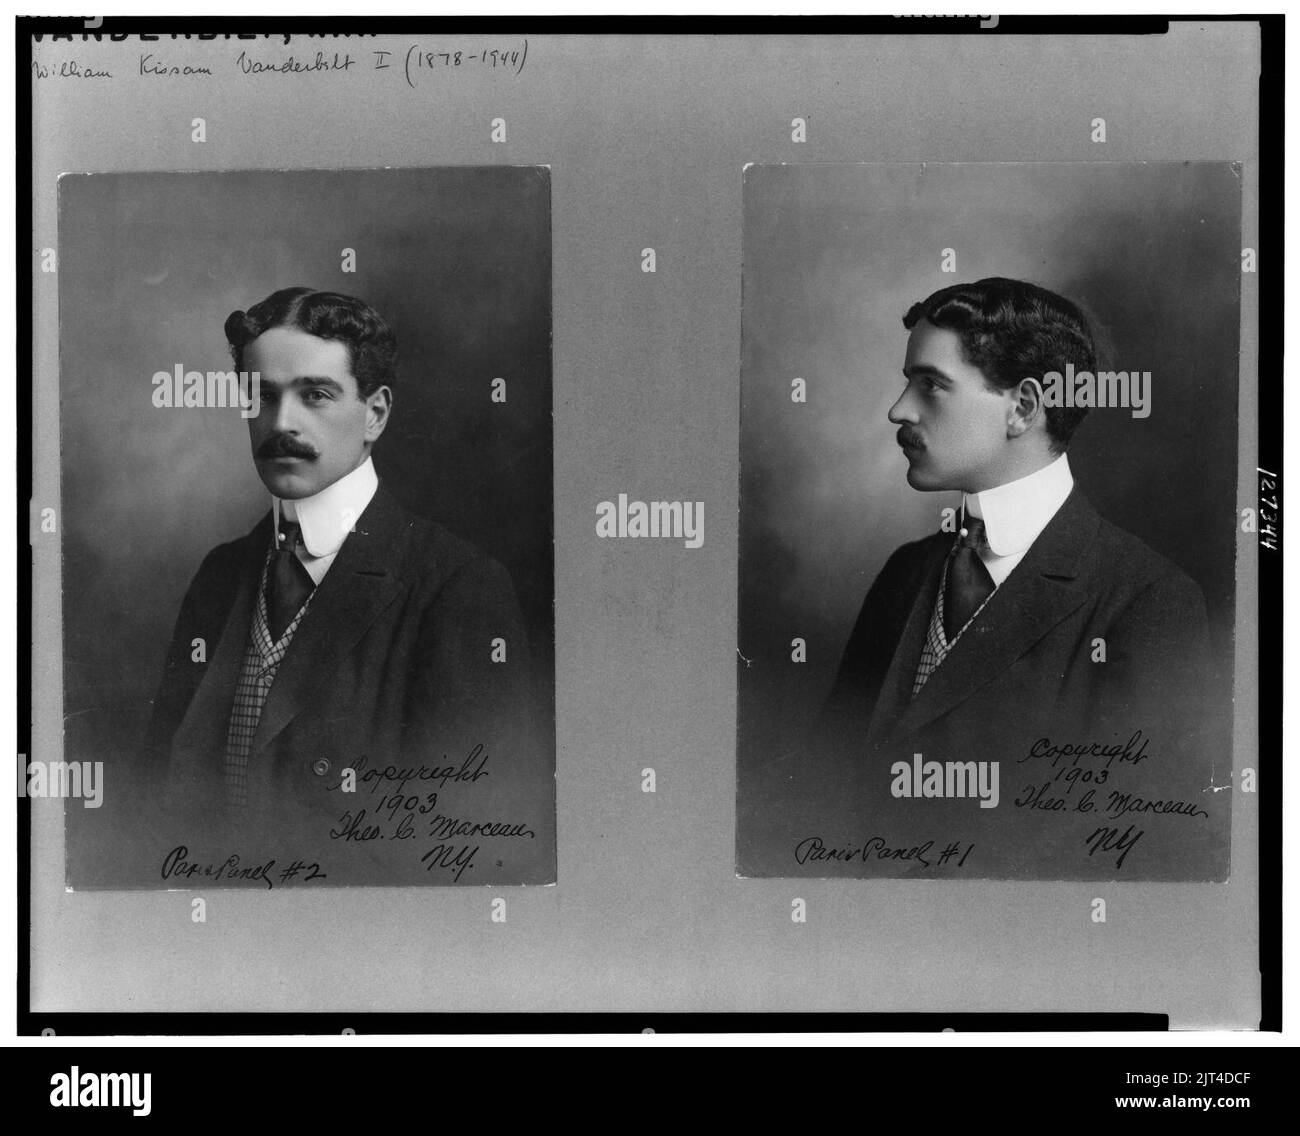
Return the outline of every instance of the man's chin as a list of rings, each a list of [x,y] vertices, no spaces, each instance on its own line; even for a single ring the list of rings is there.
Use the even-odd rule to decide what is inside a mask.
[[[944,488],[938,481],[933,474],[928,474],[914,462],[910,462],[906,476],[909,485],[919,491],[938,491]]]
[[[277,462],[258,463],[258,473],[268,491],[277,498],[288,500],[295,500],[310,496],[319,491],[318,478],[314,469],[308,467],[300,470],[277,468]]]

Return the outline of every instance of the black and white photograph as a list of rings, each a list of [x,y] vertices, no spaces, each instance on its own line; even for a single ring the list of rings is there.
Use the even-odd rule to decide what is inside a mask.
[[[1229,163],[1003,164],[750,167],[746,172],[741,468],[738,856],[741,875],[892,876],[953,879],[1224,880],[1229,850],[1240,241],[1240,171]]]
[[[545,167],[66,176],[60,180],[65,758],[97,795],[73,801],[67,811],[68,884],[74,888],[259,888],[550,883],[555,877],[550,345],[550,181]]]
[[[403,1037],[463,1048],[626,1035],[618,1045],[786,1044],[971,1047],[1019,1032],[1053,1045],[1181,1031],[1263,1034],[1280,1021],[1283,458],[1282,18],[1249,16],[871,14],[799,16],[163,15],[19,17],[18,96],[18,388],[18,706],[18,1030],[52,1066],[33,1083],[52,1111],[126,1093],[159,1118],[194,1106],[207,1062],[127,1063],[136,1042],[279,1046],[283,1067],[374,1086],[325,1107],[329,1124],[406,1122],[372,1076]],[[981,1062],[896,1061],[924,1082],[919,1101],[979,1099],[1036,1116],[1064,1090],[1046,1048],[1036,1064],[986,1080]],[[1248,1101],[1256,1086],[1155,1085],[1163,1068],[1114,1049],[1105,1077],[1068,1085],[1108,1117],[1128,1094],[1209,1092]],[[116,1065],[78,1045],[103,1036],[121,1046]],[[1229,1060],[1178,1066],[1245,1075],[1254,1065]],[[897,1101],[915,1092],[880,1067]]]

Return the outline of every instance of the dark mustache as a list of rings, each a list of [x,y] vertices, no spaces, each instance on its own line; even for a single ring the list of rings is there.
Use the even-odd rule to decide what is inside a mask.
[[[924,445],[920,436],[906,426],[902,426],[896,434],[896,441],[901,446],[923,449]]]
[[[270,436],[259,448],[256,455],[258,459],[265,460],[286,457],[293,457],[314,460],[319,456],[314,447],[288,434]]]

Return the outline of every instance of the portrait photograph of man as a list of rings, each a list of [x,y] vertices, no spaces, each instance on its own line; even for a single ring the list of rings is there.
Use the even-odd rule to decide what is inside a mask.
[[[738,869],[741,874],[935,878],[1223,880],[1228,874],[1232,707],[1240,195],[1230,165],[1169,165],[752,167],[746,177],[738,746]]]
[[[554,880],[554,785],[549,178],[545,169],[477,167],[452,169],[63,177],[60,184],[65,683],[67,760],[103,762],[104,801],[95,810],[67,809],[68,880],[73,887],[251,887],[545,883]]]

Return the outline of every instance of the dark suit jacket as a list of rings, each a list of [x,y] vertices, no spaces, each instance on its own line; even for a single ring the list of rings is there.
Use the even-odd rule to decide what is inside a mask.
[[[827,818],[909,848],[924,840],[975,845],[963,868],[948,874],[1051,878],[1222,878],[1227,870],[1223,834],[1226,805],[1211,786],[1229,783],[1230,749],[1218,749],[1217,722],[1206,712],[1212,672],[1204,600],[1192,579],[1135,537],[1104,521],[1077,487],[917,695],[910,694],[953,534],[942,532],[902,547],[887,562],[863,603],[821,724],[818,757],[807,769]],[[974,800],[898,798],[891,792],[894,762],[911,762],[918,752],[925,761],[998,761],[1001,798],[996,808],[980,809]],[[1139,731],[1129,753],[1137,758],[1052,754],[1063,744],[1125,745]],[[886,874],[934,874],[916,860],[897,859]],[[1126,829],[1134,844],[1117,867]],[[1097,829],[1114,827],[1115,837],[1102,836],[1091,846]],[[1174,801],[1189,805],[1187,812],[1164,811]]]
[[[154,848],[175,841],[189,845],[196,859],[238,851],[244,861],[270,856],[319,863],[331,883],[451,882],[456,869],[431,868],[418,857],[439,841],[426,835],[449,830],[445,819],[430,829],[435,817],[522,824],[536,835],[481,840],[474,862],[455,883],[528,882],[553,880],[553,776],[546,739],[537,737],[529,700],[529,649],[512,585],[503,567],[436,524],[408,513],[381,485],[316,590],[282,662],[263,708],[249,757],[248,806],[227,814],[222,780],[228,725],[271,533],[270,513],[247,536],[215,548],[204,560],[182,603],[144,748],[158,804]],[[380,774],[389,769],[460,770],[462,775],[409,779]],[[415,834],[399,837],[392,831],[405,812],[414,812]],[[356,793],[343,792],[342,773],[349,768],[359,771]],[[491,661],[495,639],[505,640],[506,662]],[[196,638],[206,645],[206,661],[194,662]]]

